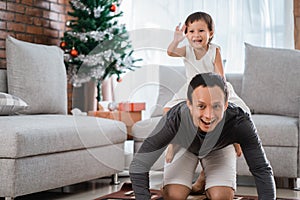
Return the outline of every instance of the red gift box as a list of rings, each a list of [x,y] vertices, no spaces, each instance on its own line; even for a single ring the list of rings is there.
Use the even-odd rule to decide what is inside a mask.
[[[121,111],[140,111],[145,110],[145,103],[143,102],[122,102],[118,104],[118,110]]]

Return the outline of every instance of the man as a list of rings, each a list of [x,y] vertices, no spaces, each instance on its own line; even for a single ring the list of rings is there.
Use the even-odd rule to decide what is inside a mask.
[[[135,194],[137,200],[146,200],[150,199],[149,186],[149,171],[152,165],[164,151],[169,142],[175,144],[179,149],[171,164],[165,166],[164,173],[164,185],[163,194],[165,200],[186,199],[191,191],[192,180],[194,171],[199,158],[204,171],[206,184],[205,188],[207,197],[214,200],[219,199],[233,199],[234,194],[236,173],[235,168],[235,159],[233,146],[231,144],[236,143],[240,144],[249,168],[255,179],[259,199],[268,200],[275,199],[275,184],[272,169],[266,157],[260,140],[255,127],[249,116],[241,108],[237,107],[233,104],[228,103],[227,90],[226,84],[221,76],[213,73],[197,74],[191,81],[187,92],[188,100],[173,107],[160,121],[155,129],[144,142],[134,158],[130,166],[130,176]]]

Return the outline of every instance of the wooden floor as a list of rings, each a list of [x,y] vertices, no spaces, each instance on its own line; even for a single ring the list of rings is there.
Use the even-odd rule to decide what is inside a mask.
[[[125,172],[121,174],[120,181],[122,182],[118,185],[110,185],[111,179],[110,177],[95,180],[78,184],[72,186],[66,187],[44,192],[27,195],[15,198],[15,200],[92,200],[99,197],[119,190],[123,183],[129,181],[128,173]],[[296,191],[291,189],[277,189],[277,197],[285,198],[289,198],[300,199],[300,191]],[[151,188],[159,189],[162,184],[162,172],[154,172],[150,174],[151,178],[151,182],[150,184]],[[257,195],[255,187],[238,186],[236,194],[245,195]],[[197,197],[189,197],[189,199],[197,200]],[[2,200],[5,198],[0,198]]]

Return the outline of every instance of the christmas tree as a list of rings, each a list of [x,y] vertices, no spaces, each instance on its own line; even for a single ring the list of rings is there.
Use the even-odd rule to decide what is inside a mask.
[[[72,17],[72,20],[67,21],[66,25],[69,27],[61,41],[60,46],[65,52],[65,63],[67,70],[69,82],[71,82],[75,87],[92,80],[96,82],[98,87],[98,95],[97,100],[100,101],[100,96],[99,94],[101,81],[114,74],[118,75],[116,80],[120,81],[120,74],[124,73],[128,70],[133,70],[136,66],[133,65],[139,59],[133,59],[132,54],[133,52],[128,33],[124,24],[118,24],[117,18],[122,16],[122,12],[117,12],[117,10],[120,5],[120,0],[69,0],[72,10],[72,11],[67,14]]]

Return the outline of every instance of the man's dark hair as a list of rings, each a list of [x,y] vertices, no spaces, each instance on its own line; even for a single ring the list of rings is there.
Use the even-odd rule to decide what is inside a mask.
[[[226,83],[223,77],[215,73],[213,73],[209,72],[211,73],[206,73],[198,74],[195,76],[193,78],[190,82],[187,93],[188,100],[192,103],[192,94],[195,89],[200,86],[206,87],[210,87],[217,86],[224,92],[225,99],[223,100],[227,101],[228,97],[228,91]]]

